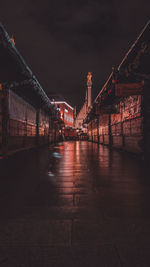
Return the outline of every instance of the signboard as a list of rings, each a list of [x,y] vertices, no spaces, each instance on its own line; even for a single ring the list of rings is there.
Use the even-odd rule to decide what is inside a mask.
[[[138,95],[142,94],[144,83],[145,82],[140,82],[142,83],[138,83],[122,84],[116,84],[115,87],[115,95],[120,97],[124,97],[132,95]]]
[[[101,107],[100,106],[99,111],[98,109],[96,113],[97,115],[100,114],[118,114],[119,112],[119,110],[115,107],[113,105],[111,106],[110,104],[109,106]]]

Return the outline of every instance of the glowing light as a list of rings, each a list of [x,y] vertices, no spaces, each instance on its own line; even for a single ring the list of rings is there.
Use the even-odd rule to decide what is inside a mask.
[[[15,41],[13,35],[10,39],[12,42],[15,47]]]
[[[63,101],[54,101],[56,102],[53,101],[50,103],[55,104],[65,104],[66,105],[73,110],[74,110],[74,108],[70,106],[67,102]]]
[[[108,94],[109,94],[113,91],[112,90],[113,89],[108,90]]]
[[[49,170],[48,175],[48,176],[52,177],[56,176],[51,172]]]
[[[118,80],[117,79],[113,79],[112,82],[113,84],[118,82]]]
[[[52,152],[54,153],[52,154],[54,158],[61,158],[61,157],[60,153],[56,152]]]

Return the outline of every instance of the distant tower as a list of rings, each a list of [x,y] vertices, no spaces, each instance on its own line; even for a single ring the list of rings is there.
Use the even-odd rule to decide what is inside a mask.
[[[92,102],[91,94],[92,82],[92,72],[88,72],[87,79],[87,109],[89,110],[91,108]]]
[[[86,132],[87,130],[84,123],[84,128],[83,125],[85,118],[86,120],[87,114],[91,109],[92,105],[91,91],[92,85],[92,73],[90,72],[88,72],[87,79],[87,87],[84,103],[82,107],[76,117],[75,123],[75,127],[79,129],[82,129],[83,132]]]

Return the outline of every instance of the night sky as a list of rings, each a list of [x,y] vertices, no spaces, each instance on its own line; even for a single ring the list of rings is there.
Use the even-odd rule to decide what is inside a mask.
[[[0,20],[3,25],[10,36],[14,35],[16,46],[33,72],[36,76],[46,92],[51,93],[60,93],[74,106],[75,104],[79,108],[82,104],[85,95],[86,85],[86,76],[88,71],[93,72],[93,98],[97,95],[110,73],[113,65],[118,65],[142,29],[149,20],[150,0],[108,0],[102,1],[98,0],[86,1],[82,0],[78,1],[72,0],[40,0],[0,0]]]

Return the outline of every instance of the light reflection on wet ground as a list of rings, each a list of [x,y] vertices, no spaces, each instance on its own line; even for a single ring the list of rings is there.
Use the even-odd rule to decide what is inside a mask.
[[[36,151],[27,152],[22,155],[17,155],[1,164],[0,197],[1,218],[0,227],[0,266],[78,266],[87,266],[91,267],[100,266],[150,266],[149,254],[150,242],[150,214],[149,210],[150,196],[150,185],[148,180],[143,171],[143,163],[138,159],[128,154],[122,154],[118,151],[110,151],[107,147],[91,143],[89,142],[72,142],[60,143],[47,149],[40,149]]]

